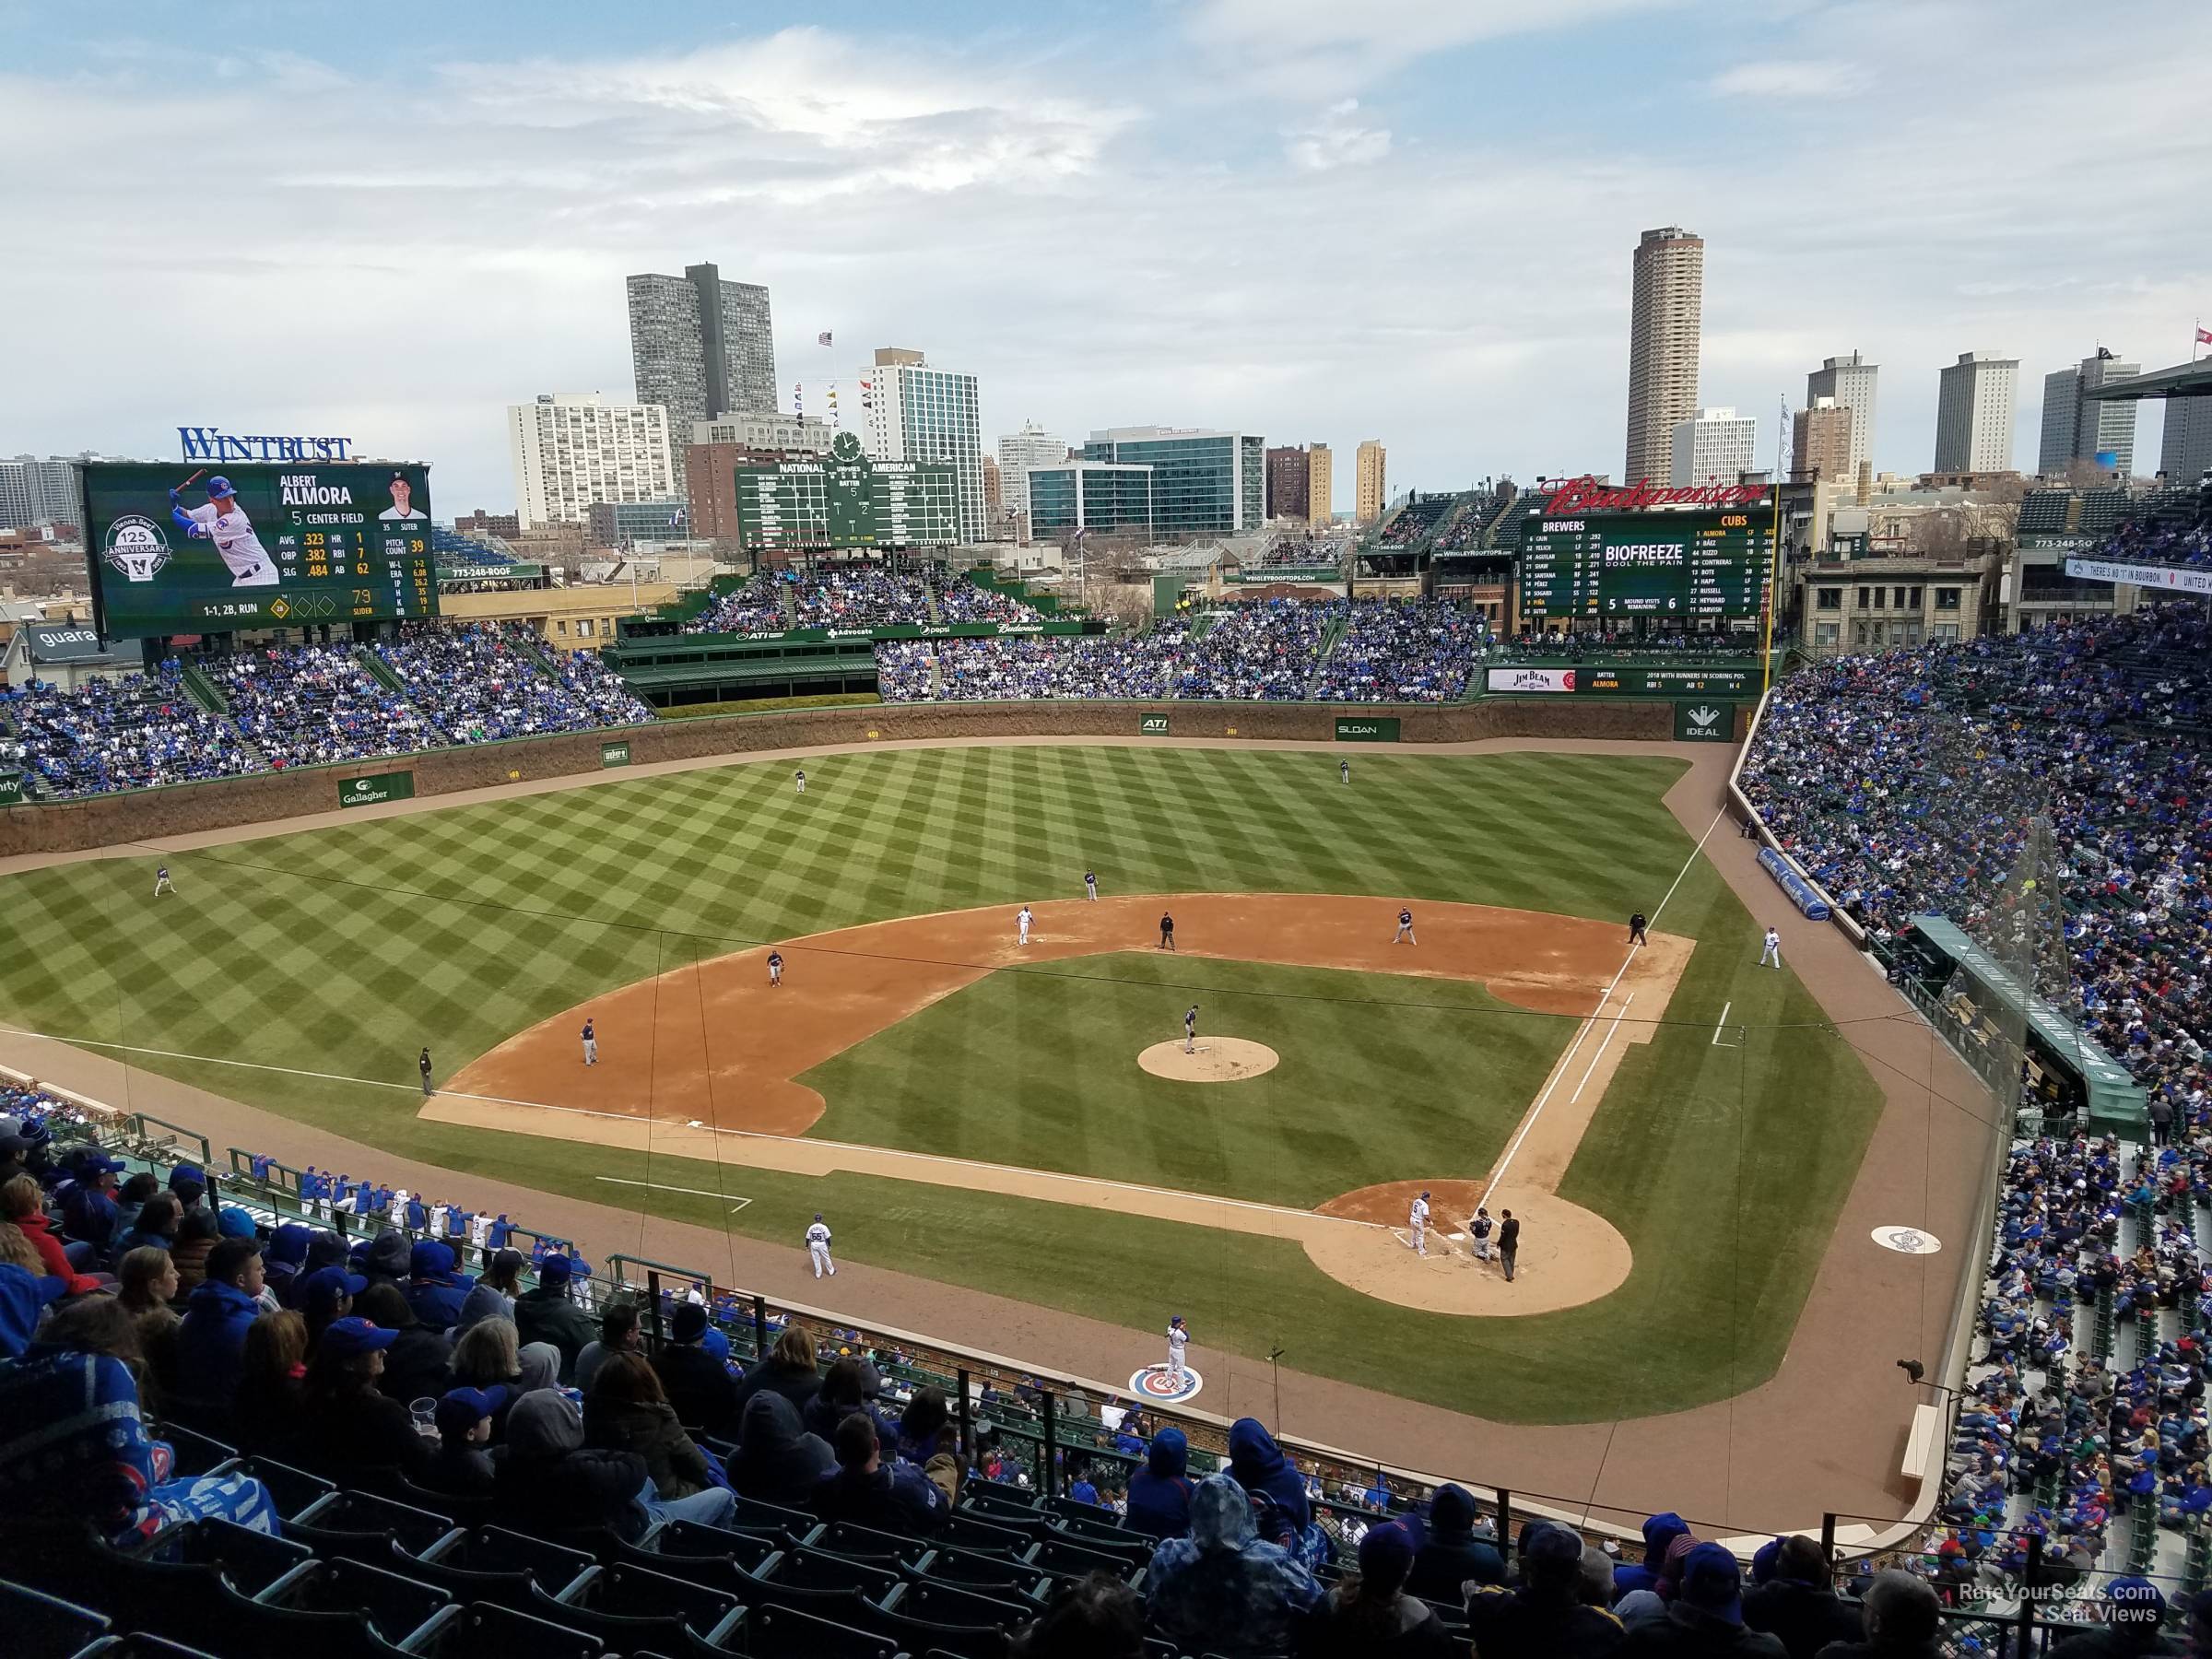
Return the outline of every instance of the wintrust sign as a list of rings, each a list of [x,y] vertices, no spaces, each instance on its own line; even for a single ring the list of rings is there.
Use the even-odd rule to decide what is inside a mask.
[[[1745,506],[1768,500],[1768,487],[1757,485],[1717,485],[1678,488],[1656,487],[1646,477],[1631,487],[1618,488],[1586,476],[1571,480],[1554,480],[1538,487],[1550,492],[1544,512],[1547,518],[1593,512],[1632,512],[1671,507],[1709,509]]]
[[[290,435],[229,435],[213,427],[178,427],[182,459],[189,461],[221,462],[347,461],[355,441],[348,437]]]

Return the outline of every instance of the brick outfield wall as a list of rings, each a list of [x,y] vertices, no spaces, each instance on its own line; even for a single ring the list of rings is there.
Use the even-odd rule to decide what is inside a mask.
[[[627,741],[633,764],[899,739],[923,740],[1014,735],[1138,735],[1141,715],[1166,714],[1171,735],[1332,741],[1338,715],[1396,717],[1406,744],[1445,743],[1518,737],[1672,741],[1671,701],[1488,700],[1458,705],[1354,708],[1311,704],[1112,703],[989,703],[852,706],[678,721],[603,733],[571,734],[295,771],[260,774],[118,795],[0,809],[0,856],[70,852],[335,811],[341,783],[363,775],[412,771],[417,796],[430,796],[510,782],[600,772],[602,741]],[[1742,740],[1751,710],[1737,709],[1736,735]]]

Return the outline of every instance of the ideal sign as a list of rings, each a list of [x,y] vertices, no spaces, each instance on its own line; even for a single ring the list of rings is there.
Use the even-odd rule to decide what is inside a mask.
[[[293,435],[234,435],[225,433],[216,427],[182,427],[177,428],[183,460],[216,463],[253,461],[271,462],[348,461],[355,458],[349,452],[355,441],[347,437]]]

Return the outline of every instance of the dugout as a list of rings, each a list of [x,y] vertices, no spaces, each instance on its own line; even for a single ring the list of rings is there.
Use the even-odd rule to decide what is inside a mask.
[[[2065,1120],[2086,1112],[2088,1129],[2143,1140],[2147,1133],[2147,1093],[2122,1065],[2094,1041],[2083,1029],[2043,999],[2024,991],[2014,972],[1942,915],[1914,916],[1891,963],[1892,974],[1911,999],[1957,1050],[1981,1071],[2001,1100],[2018,1088],[2022,1106]],[[2006,1077],[2012,1030],[2022,1030],[2022,1079]]]

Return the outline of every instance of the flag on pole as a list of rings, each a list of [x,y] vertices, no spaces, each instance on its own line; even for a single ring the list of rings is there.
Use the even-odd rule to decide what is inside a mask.
[[[2212,330],[2208,330],[2200,324],[2195,328],[2195,341],[2199,344],[2212,344]]]
[[[818,335],[818,345],[826,347],[832,346],[832,331],[821,331]]]

